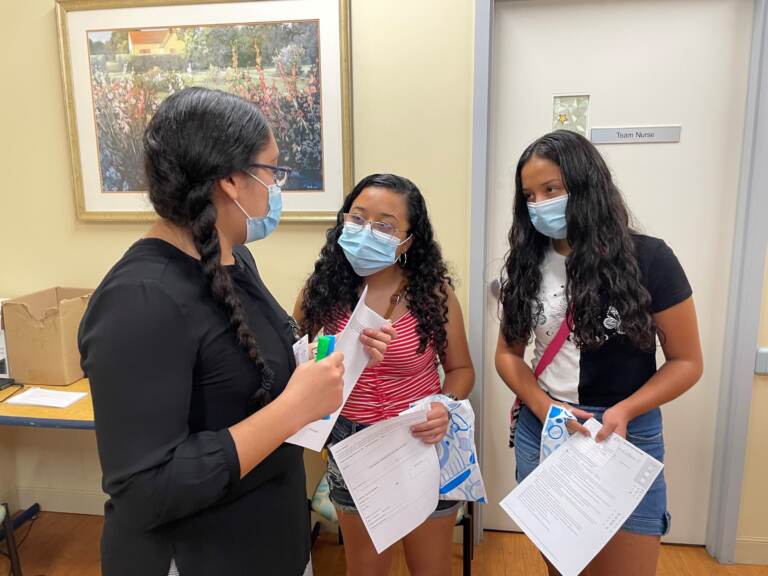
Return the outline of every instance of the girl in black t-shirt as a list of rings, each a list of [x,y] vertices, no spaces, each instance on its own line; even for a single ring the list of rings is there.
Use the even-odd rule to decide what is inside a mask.
[[[614,432],[661,461],[664,453],[660,406],[684,393],[701,377],[702,361],[695,309],[687,279],[675,255],[663,241],[636,233],[631,227],[629,212],[604,160],[590,142],[576,133],[558,130],[535,141],[525,151],[517,164],[513,224],[509,233],[509,248],[501,294],[502,320],[496,353],[496,367],[503,380],[522,402],[514,437],[518,483],[538,465],[542,424],[551,403],[569,405],[580,420],[595,416],[603,424],[595,440],[602,441]],[[666,483],[662,472],[625,524],[588,566],[588,575],[655,575],[661,536],[668,530],[670,518],[666,508]],[[533,335],[534,367],[543,362],[537,379],[522,357]],[[667,360],[657,371],[656,356],[657,338]],[[568,430],[589,434],[582,424],[572,421]],[[558,572],[548,563],[550,575]]]

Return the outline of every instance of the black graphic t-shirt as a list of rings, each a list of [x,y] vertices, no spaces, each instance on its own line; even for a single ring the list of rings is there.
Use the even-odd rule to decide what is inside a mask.
[[[646,352],[632,345],[621,330],[621,319],[615,306],[608,304],[604,313],[603,325],[608,336],[604,344],[595,350],[581,352],[570,337],[538,379],[540,387],[557,400],[589,406],[612,406],[634,393],[655,373],[657,368],[655,352]],[[642,275],[642,282],[651,295],[651,313],[659,313],[691,297],[692,290],[680,263],[671,249],[660,239],[642,235],[634,235],[635,252]],[[544,310],[535,329],[534,368],[564,320],[567,306],[565,296],[566,273],[564,257],[551,248],[541,266],[542,276],[539,296]]]

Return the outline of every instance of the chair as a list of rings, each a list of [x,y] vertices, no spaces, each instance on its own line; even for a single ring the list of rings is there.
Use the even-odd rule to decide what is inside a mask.
[[[307,500],[310,512],[314,512],[334,524],[338,524],[338,520],[335,508],[330,500],[329,496],[330,490],[326,473],[321,478],[317,485],[312,498]],[[319,533],[322,524],[318,521],[311,527],[311,545],[314,545]],[[340,527],[337,528],[339,545],[343,545],[343,539]]]
[[[13,522],[10,516],[8,505],[4,503],[0,505],[0,523],[3,527],[0,530],[0,542],[4,537],[7,543],[8,555],[11,565],[10,576],[22,576],[21,564],[19,558],[17,545],[15,539]]]
[[[471,563],[474,557],[474,512],[475,502],[469,501],[465,503],[457,517],[456,525],[462,527],[462,552],[463,556],[462,560],[463,570],[462,572],[464,576],[471,576]]]

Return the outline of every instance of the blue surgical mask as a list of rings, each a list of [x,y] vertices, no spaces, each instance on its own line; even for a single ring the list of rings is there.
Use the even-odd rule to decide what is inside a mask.
[[[342,233],[337,242],[343,250],[348,261],[357,275],[362,277],[369,276],[394,264],[396,259],[397,247],[407,241],[410,237],[400,242],[394,237],[387,239],[380,237],[373,233],[369,223],[362,230],[345,225]]]
[[[240,209],[246,217],[246,233],[245,244],[265,238],[276,228],[280,220],[282,209],[282,200],[281,187],[276,184],[268,185],[252,174],[245,172],[250,176],[266,187],[268,192],[268,211],[266,215],[261,217],[251,217],[235,199],[235,203]]]
[[[531,221],[535,229],[542,234],[553,239],[565,239],[567,235],[566,209],[568,200],[568,194],[556,198],[536,203],[527,203],[528,210]]]

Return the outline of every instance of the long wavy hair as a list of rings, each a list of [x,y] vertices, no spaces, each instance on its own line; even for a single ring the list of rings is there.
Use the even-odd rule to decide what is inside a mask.
[[[147,126],[143,139],[145,170],[149,185],[149,198],[159,216],[190,231],[201,258],[201,266],[209,284],[211,295],[227,314],[236,341],[244,350],[259,373],[260,385],[251,400],[255,408],[261,407],[271,400],[271,389],[274,377],[273,372],[263,361],[257,338],[247,323],[244,308],[234,288],[230,274],[221,264],[221,248],[216,225],[217,213],[212,200],[215,182],[236,172],[248,170],[254,156],[269,144],[271,133],[270,128],[256,105],[231,94],[216,90],[194,87],[176,92],[164,100]]]
[[[537,231],[532,225],[522,187],[521,171],[533,156],[553,161],[560,169],[565,187],[569,195],[566,212],[567,238],[572,250],[566,261],[566,299],[572,313],[572,330],[575,342],[582,350],[598,349],[609,337],[603,322],[608,306],[615,307],[621,319],[620,331],[634,346],[647,351],[654,350],[657,328],[650,313],[651,297],[641,280],[641,273],[635,253],[634,231],[631,225],[631,216],[604,160],[594,146],[585,138],[573,132],[558,130],[536,140],[523,153],[517,165],[515,179],[514,218],[508,237],[509,244],[500,299],[502,311],[502,334],[508,344],[527,343],[542,314],[542,304],[538,296],[541,282],[540,266],[550,246],[550,239]]]
[[[303,289],[301,307],[303,315],[300,325],[301,331],[314,337],[320,329],[328,325],[339,312],[348,312],[356,303],[364,280],[354,272],[338,242],[343,230],[343,214],[349,212],[356,198],[368,187],[378,187],[387,189],[404,197],[406,202],[409,230],[412,240],[403,268],[407,281],[405,296],[410,312],[416,317],[419,340],[419,353],[423,353],[431,342],[442,362],[447,344],[446,328],[448,309],[448,287],[453,287],[453,282],[449,274],[438,244],[435,239],[423,196],[415,184],[406,178],[390,174],[373,174],[362,179],[347,197],[337,215],[336,224],[327,231],[325,244]]]

